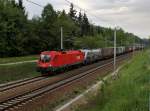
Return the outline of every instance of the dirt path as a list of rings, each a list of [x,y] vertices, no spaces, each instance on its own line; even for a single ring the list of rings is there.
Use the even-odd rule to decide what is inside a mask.
[[[0,66],[6,66],[19,64],[30,63],[37,62],[37,60],[31,60],[29,61],[24,61],[18,62],[8,63],[0,64]]]

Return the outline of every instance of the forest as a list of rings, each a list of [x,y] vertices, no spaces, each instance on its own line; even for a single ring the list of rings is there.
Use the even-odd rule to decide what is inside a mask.
[[[95,25],[89,22],[89,20],[87,14],[80,11],[78,12],[75,8],[73,4],[70,4],[70,8],[68,13],[64,10],[60,11],[56,11],[51,4],[47,4],[43,9],[41,16],[30,19],[29,18],[25,8],[23,5],[23,1],[22,0],[18,0],[18,3],[14,0],[0,0],[0,57],[5,57],[20,56],[38,54],[42,51],[51,50],[60,50],[60,27],[63,27],[64,45],[64,50],[75,49],[87,48],[89,49],[94,48],[107,47],[111,47],[113,44],[113,39],[114,29]],[[121,28],[117,30],[117,46],[128,46],[133,45],[134,41],[136,43],[141,43],[142,41],[140,38],[132,33],[126,32]]]

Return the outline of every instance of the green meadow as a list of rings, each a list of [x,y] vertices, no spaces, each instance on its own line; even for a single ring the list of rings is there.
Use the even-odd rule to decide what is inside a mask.
[[[99,94],[95,97],[90,98],[88,104],[81,106],[76,110],[79,111],[148,111],[149,109],[149,103],[150,85],[149,87],[150,79],[150,51],[145,51],[137,54],[132,60],[130,64],[129,63],[127,64],[120,70],[119,75],[119,79],[116,80],[110,83],[105,84],[103,88],[101,89]]]

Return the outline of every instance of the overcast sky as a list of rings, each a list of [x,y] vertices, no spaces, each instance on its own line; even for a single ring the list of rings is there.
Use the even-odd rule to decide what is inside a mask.
[[[87,14],[91,22],[98,25],[109,27],[113,27],[116,25],[121,27],[126,31],[134,33],[134,34],[139,36],[142,38],[148,38],[148,37],[150,34],[150,0],[68,0],[71,2],[81,7],[87,11]],[[51,3],[56,10],[60,10],[65,9],[67,12],[69,9],[69,3],[68,3],[64,0],[30,0],[42,5],[43,6],[44,6],[48,3]],[[40,16],[42,9],[42,8],[30,3],[25,0],[23,0],[24,2],[24,6],[25,6],[27,11],[30,18],[34,16]],[[76,7],[75,7],[79,12],[80,9]]]

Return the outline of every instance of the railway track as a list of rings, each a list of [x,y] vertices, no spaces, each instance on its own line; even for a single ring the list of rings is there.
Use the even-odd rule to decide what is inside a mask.
[[[2,92],[13,88],[21,86],[27,84],[37,81],[44,79],[45,79],[45,77],[39,76],[38,77],[28,78],[21,80],[19,80],[11,82],[5,84],[1,84],[0,87],[0,92]]]
[[[77,75],[75,75],[71,77],[65,78],[64,80],[58,81],[53,84],[50,85],[50,84],[45,85],[44,87],[40,87],[40,88],[33,91],[29,92],[19,95],[16,96],[0,102],[0,111],[4,111],[14,107],[17,106],[24,104],[29,101],[30,101],[34,98],[38,97],[48,92],[53,92],[55,90],[60,88],[61,87],[76,81],[82,79],[87,76],[102,68],[110,65],[113,64],[113,61],[107,61],[102,65],[97,67],[89,70],[85,72],[81,73]],[[0,86],[1,87],[3,87],[3,91],[9,89],[20,86],[20,85],[27,84],[26,80],[21,82],[15,83],[16,84],[6,85],[6,87]],[[31,83],[33,82],[33,80],[37,81],[41,79],[43,79],[43,77],[38,77],[40,78],[36,78],[28,80],[27,81]],[[118,56],[118,60],[116,61],[121,61],[121,60],[126,58],[127,55],[119,57]]]

